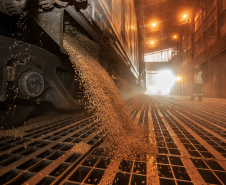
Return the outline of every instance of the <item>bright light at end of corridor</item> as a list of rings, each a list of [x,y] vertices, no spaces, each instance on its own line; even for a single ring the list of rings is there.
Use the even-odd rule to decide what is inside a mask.
[[[173,73],[171,71],[167,70],[163,70],[153,76],[151,84],[148,87],[147,94],[152,94],[165,95],[169,95],[171,90],[171,89],[176,81],[177,81],[177,77],[173,75]]]
[[[162,93],[163,94],[168,94],[170,93],[170,89],[171,89],[176,80],[176,78],[172,73],[171,71],[165,70],[164,71],[160,71],[159,75],[157,79],[157,84],[159,88],[159,89]]]
[[[181,77],[179,75],[177,78],[177,81],[180,81],[181,79]]]

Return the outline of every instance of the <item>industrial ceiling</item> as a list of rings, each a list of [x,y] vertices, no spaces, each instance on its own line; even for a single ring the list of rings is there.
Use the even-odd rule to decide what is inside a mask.
[[[145,53],[149,53],[155,51],[166,49],[175,46],[178,41],[180,33],[185,29],[189,28],[189,26],[185,27],[186,25],[190,24],[191,17],[193,12],[198,9],[202,7],[201,0],[134,0],[138,22],[139,24],[139,28],[144,38],[144,45]]]

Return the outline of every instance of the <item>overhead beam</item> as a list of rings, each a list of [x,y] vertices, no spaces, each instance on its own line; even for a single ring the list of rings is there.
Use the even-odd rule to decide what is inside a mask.
[[[177,43],[175,42],[167,42],[167,40],[162,40],[164,41],[159,41],[158,45],[154,47],[149,46],[151,47],[149,47],[147,44],[144,48],[144,53],[147,54],[149,53],[158,51],[167,49],[172,48],[177,46]]]
[[[171,62],[146,62],[146,69],[147,73],[149,71],[160,71],[166,69],[173,69],[173,66]]]
[[[153,13],[149,15],[144,17],[145,18],[149,18],[155,15],[161,14],[161,13],[165,11],[162,11],[162,12],[155,14]],[[176,8],[172,8],[167,10],[168,11],[172,11],[178,9],[177,6]]]
[[[161,1],[152,3],[145,5],[143,5],[135,9],[142,9],[151,5],[158,4],[169,0],[163,0]]]

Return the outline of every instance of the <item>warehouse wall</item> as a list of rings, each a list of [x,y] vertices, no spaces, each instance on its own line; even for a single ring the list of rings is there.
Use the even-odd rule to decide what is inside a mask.
[[[176,64],[177,68],[176,70],[178,75],[182,76],[182,80],[177,83],[173,92],[178,95],[191,95],[192,91],[192,83],[193,79],[194,69],[196,65],[200,65],[205,73],[206,78],[203,90],[205,97],[211,97],[226,98],[226,5],[225,1],[221,0],[202,0],[200,4],[201,8],[197,8],[191,17],[189,24],[184,25],[184,28],[181,34],[178,43],[179,56],[175,57],[175,58],[172,62]]]

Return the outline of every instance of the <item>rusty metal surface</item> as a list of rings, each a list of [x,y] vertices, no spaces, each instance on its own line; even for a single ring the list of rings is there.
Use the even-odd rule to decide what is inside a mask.
[[[223,133],[221,132],[216,133],[212,129],[212,124],[204,121],[202,115],[198,118],[199,112],[203,112],[203,107],[207,107],[211,114],[211,110],[222,112],[222,105],[210,104],[195,102],[191,103],[184,99],[180,101],[173,100],[173,102],[171,98],[166,98],[154,97],[160,102],[158,106],[161,112],[168,123],[179,139],[181,143],[188,152],[190,156],[189,157],[196,169],[202,177],[205,183],[212,184],[225,184],[225,177],[224,179],[225,171],[225,145],[224,138],[220,136]],[[197,109],[195,113],[192,108]],[[223,126],[220,122],[215,122],[219,124]],[[189,105],[190,109],[185,108]],[[217,133],[219,136],[216,137]],[[195,182],[195,178],[193,182]]]
[[[58,8],[54,8],[53,10],[48,12],[38,13],[32,15],[33,20],[37,22],[37,24],[53,39],[62,49],[63,45],[62,43],[63,33],[63,19],[64,13],[63,9]]]
[[[103,134],[99,124],[94,123],[92,115],[88,114],[78,118],[71,118],[67,120],[55,122],[44,126],[28,130],[26,135],[20,138],[6,137],[2,137],[0,140],[0,179],[2,184],[24,184],[22,183],[31,184],[95,184],[99,183],[104,173],[109,171],[108,165],[116,164],[111,158],[105,156],[101,147],[96,148],[102,141]],[[128,181],[128,184],[141,183],[146,184],[146,161],[124,160],[122,161],[118,161],[116,166],[116,170],[112,179],[112,183],[117,184],[124,184],[124,180]],[[77,144],[82,142],[91,145],[90,150],[83,154],[74,152],[76,150]],[[135,105],[131,110],[138,121],[140,117],[139,108]],[[137,111],[133,111],[132,109],[137,109]]]
[[[110,180],[111,184],[124,185],[135,184],[139,185],[148,184],[159,184],[164,185],[173,184],[178,185],[225,184],[226,167],[225,152],[224,132],[217,132],[218,127],[214,130],[211,125],[225,126],[220,124],[224,115],[219,113],[219,117],[213,117],[214,123],[208,121],[202,117],[203,112],[207,112],[207,114],[211,119],[211,108],[214,111],[221,110],[222,106],[209,107],[204,103],[199,106],[183,100],[175,103],[169,98],[154,97],[154,98],[147,97],[146,99],[140,99],[140,102],[129,102],[130,111],[134,121],[139,125],[148,129],[149,133],[150,143],[155,143],[158,153],[147,161],[139,161],[126,159],[122,160],[115,160],[105,155],[101,142],[104,135],[101,131],[100,125],[94,123],[92,115],[85,115],[80,118],[68,118],[67,120],[55,122],[42,127],[37,128],[27,131],[27,135],[23,137],[2,137],[0,140],[0,179],[2,184],[20,184],[24,183],[33,184],[66,184],[70,185],[87,184],[104,184],[103,179],[104,175],[110,176]],[[82,142],[92,145],[91,148],[84,154],[73,152],[77,143]],[[192,112],[198,107],[200,111]],[[183,104],[183,109],[179,106]]]
[[[119,41],[119,43],[115,42],[120,47],[125,51],[127,56],[126,57],[130,62],[132,66],[131,70],[136,74],[137,74],[139,70],[138,51],[138,30],[136,17],[134,3],[132,0],[100,0],[95,4],[99,4],[99,11],[104,15],[103,19],[106,23],[109,22],[113,31],[115,35]]]
[[[44,93],[39,97],[39,101],[43,101],[47,96],[49,100],[56,104],[56,107],[64,104],[63,102],[70,104],[72,108],[76,103],[75,102],[78,100],[73,100],[70,94],[57,76],[56,71],[59,68],[64,68],[60,59],[60,58],[39,47],[7,37],[1,36],[0,38],[2,57],[0,61],[3,66],[13,59],[14,59],[16,64],[14,65],[16,72],[15,81],[19,81],[20,75],[27,71],[33,71],[38,72],[44,76],[45,73],[45,90],[46,94]],[[30,98],[27,96],[21,95],[19,90],[16,95],[18,99],[19,98],[26,99]],[[52,99],[58,97],[59,103]],[[48,96],[47,83],[50,89]],[[14,51],[9,51],[9,48],[14,48]],[[19,58],[18,53],[21,53]],[[17,86],[15,83],[15,89]],[[73,80],[70,81],[74,83]],[[69,99],[71,100],[64,100]],[[53,95],[52,93],[53,90]]]

